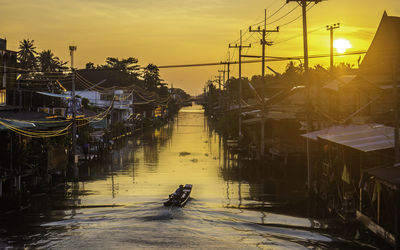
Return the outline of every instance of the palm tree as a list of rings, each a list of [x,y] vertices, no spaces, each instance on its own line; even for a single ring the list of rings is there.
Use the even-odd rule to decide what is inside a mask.
[[[25,39],[19,42],[19,50],[17,53],[18,58],[19,66],[25,69],[35,69],[37,65],[36,55],[39,54],[35,51],[36,47],[34,45],[34,40]]]
[[[55,71],[59,71],[66,68],[66,67],[63,66],[68,63],[66,62],[64,62],[54,55],[52,51],[50,50],[45,50],[41,52],[40,51],[38,58],[39,63],[41,71],[46,72],[50,72],[50,71],[54,72]]]

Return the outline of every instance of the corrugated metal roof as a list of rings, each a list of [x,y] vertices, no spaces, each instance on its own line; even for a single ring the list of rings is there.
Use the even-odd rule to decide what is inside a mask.
[[[389,183],[397,187],[397,190],[400,186],[400,167],[384,167],[382,168],[378,168],[368,169],[364,171],[366,173],[372,176],[376,177],[382,181]]]
[[[280,112],[275,111],[271,111],[267,113],[266,114],[264,118],[266,120],[295,120],[296,118],[296,114],[292,113]],[[257,124],[261,122],[261,116],[260,112],[256,113],[252,113],[257,116],[254,118],[247,119],[242,121],[243,123],[248,125]]]
[[[356,76],[357,75],[343,75],[345,76],[340,76],[337,78],[329,82],[324,86],[321,88],[326,89],[337,91],[338,91],[340,87],[342,87],[346,85],[353,80]]]
[[[336,126],[302,135],[302,136],[310,139],[317,140],[318,138],[349,147],[356,149],[363,152],[367,152],[385,149],[394,148],[394,128],[378,124],[366,124],[364,125],[344,125]]]

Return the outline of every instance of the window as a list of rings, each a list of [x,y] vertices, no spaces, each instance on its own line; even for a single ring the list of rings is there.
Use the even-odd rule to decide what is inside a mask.
[[[113,95],[107,94],[101,94],[100,96],[100,100],[104,100],[111,101],[113,99]]]
[[[0,105],[2,106],[6,105],[6,89],[2,89],[1,91],[0,89]]]

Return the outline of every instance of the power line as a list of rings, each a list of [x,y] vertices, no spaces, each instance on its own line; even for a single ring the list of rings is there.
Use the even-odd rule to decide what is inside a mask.
[[[72,71],[65,69],[66,70],[56,71],[46,71],[40,70],[26,69],[15,67],[0,65],[0,68],[3,68],[16,70],[16,71],[12,73],[43,73],[56,74],[65,73],[69,73]]]
[[[276,14],[287,5],[286,4],[285,2],[279,9],[269,16],[265,18],[267,19],[264,19],[267,20],[271,18]],[[264,20],[262,21],[264,22]]]
[[[285,2],[282,6],[271,15],[265,19],[267,20],[271,18],[282,10],[286,5],[286,4]],[[260,24],[264,22],[265,21],[264,19],[262,20],[261,21],[251,25],[249,26],[255,26]],[[241,39],[239,38],[234,41],[230,43],[232,43],[232,44],[236,43]],[[242,37],[248,33],[247,29],[242,35]],[[290,14],[294,9],[290,11],[286,15]],[[276,2],[278,1],[276,1],[269,6],[271,6]],[[278,20],[280,20],[279,18]],[[273,22],[275,22],[274,20]]]
[[[299,16],[292,20],[288,22],[281,25],[279,26],[282,27],[288,25],[292,23],[302,17],[302,15],[299,15]],[[307,12],[312,9],[315,5],[315,3],[306,10]]]
[[[266,24],[269,25],[275,23],[279,21],[287,16],[299,7],[298,5],[294,7],[294,8],[284,15],[277,19]]]
[[[301,34],[297,34],[299,35],[292,36],[288,38],[274,42],[274,45],[286,42],[294,39],[297,38],[301,37]],[[322,26],[324,27],[317,28],[308,32],[308,34],[310,34],[320,30],[325,29],[326,26]]]
[[[188,64],[166,65],[158,66],[159,69],[176,68],[192,67],[211,66],[215,66],[220,65],[227,64],[227,62],[224,62],[220,61],[222,62],[201,63]],[[271,57],[273,56],[268,56],[266,57],[270,59],[265,60],[271,62],[284,61],[295,60],[304,59],[304,56],[290,56],[286,57],[282,56],[282,57],[277,56]],[[365,50],[361,50],[359,51],[354,51],[348,52],[341,54],[336,54],[333,56],[341,56],[356,55],[365,54],[366,52]],[[310,55],[309,58],[314,58],[312,59],[321,58],[325,58],[331,56],[328,54],[318,54],[316,55]],[[262,61],[260,60],[249,60],[245,61],[242,61],[242,63],[257,63]],[[238,64],[238,61],[230,61],[230,64]]]
[[[265,19],[267,20],[271,18],[286,6],[287,6],[285,2],[281,7],[268,17]],[[252,25],[249,26],[255,26],[260,24],[264,22],[264,18],[263,20],[259,22]]]

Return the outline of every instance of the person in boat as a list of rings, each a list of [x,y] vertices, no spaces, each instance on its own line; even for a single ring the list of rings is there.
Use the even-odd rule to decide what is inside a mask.
[[[174,192],[174,196],[179,197],[183,194],[183,185],[180,185],[176,191]]]

